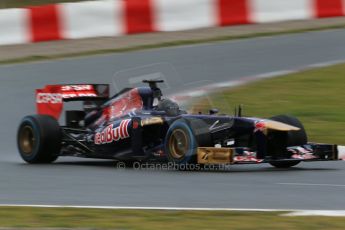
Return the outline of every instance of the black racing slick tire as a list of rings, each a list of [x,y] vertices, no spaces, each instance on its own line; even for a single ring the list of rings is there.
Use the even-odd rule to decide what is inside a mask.
[[[296,118],[292,116],[286,115],[278,115],[269,119],[277,121],[294,126],[301,129],[297,131],[279,132],[274,132],[271,134],[269,134],[268,147],[270,152],[274,152],[278,153],[279,151],[283,154],[282,158],[288,158],[290,157],[286,151],[285,147],[292,146],[298,146],[307,144],[308,140],[306,132],[304,127],[302,123]],[[287,168],[292,167],[300,163],[300,161],[281,161],[276,161],[270,162],[271,165],[277,168]]]
[[[43,163],[50,163],[56,160],[61,150],[61,142],[62,136],[61,129],[56,119],[50,116],[46,115],[31,115],[23,118],[19,126],[17,134],[17,144],[20,155],[24,161],[34,164]]]
[[[173,122],[170,126],[167,132],[165,139],[165,151],[167,155],[169,162],[177,164],[193,164],[197,163],[197,158],[196,153],[197,147],[197,143],[192,129],[186,120],[180,119]]]

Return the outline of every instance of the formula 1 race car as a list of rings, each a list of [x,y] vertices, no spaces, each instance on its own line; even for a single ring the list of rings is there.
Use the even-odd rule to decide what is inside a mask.
[[[113,159],[124,162],[170,162],[176,164],[198,164],[203,165],[214,164],[268,163],[279,168],[286,168],[296,165],[302,161],[315,161],[338,160],[340,156],[339,151],[341,147],[331,144],[308,143],[307,135],[303,126],[299,120],[291,116],[281,115],[267,119],[248,117],[242,117],[240,111],[234,115],[218,115],[216,110],[211,110],[209,114],[189,114],[185,111],[181,110],[176,102],[163,97],[160,89],[156,84],[164,81],[157,80],[144,80],[148,87],[127,88],[109,98],[109,85],[94,84],[74,85],[49,85],[42,89],[36,90],[37,114],[24,117],[20,124],[17,135],[17,144],[21,156],[27,163],[49,163],[54,161],[60,156],[73,156],[90,158]],[[58,121],[63,109],[64,103],[70,101],[83,101],[83,110],[76,110],[66,111],[65,121],[66,125],[61,126]]]

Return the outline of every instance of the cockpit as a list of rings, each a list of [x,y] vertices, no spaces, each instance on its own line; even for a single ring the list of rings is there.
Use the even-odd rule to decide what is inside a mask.
[[[144,83],[149,83],[149,87],[127,88],[112,97],[111,99],[101,106],[102,110],[92,111],[86,117],[88,125],[99,118],[103,120],[111,121],[112,120],[124,116],[128,114],[133,113],[144,110],[149,110],[154,111],[161,112],[168,116],[177,116],[184,112],[180,110],[179,105],[175,102],[171,100],[166,98],[162,98],[161,90],[157,87],[156,83],[161,81],[144,81]]]

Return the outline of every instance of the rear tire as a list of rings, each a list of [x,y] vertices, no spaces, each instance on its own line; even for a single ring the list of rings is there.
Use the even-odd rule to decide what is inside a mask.
[[[306,132],[302,123],[296,118],[292,116],[286,115],[278,115],[269,119],[277,121],[294,126],[301,129],[298,131],[279,132],[275,131],[271,133],[269,137],[268,146],[269,152],[273,152],[275,154],[282,154],[282,158],[288,158],[290,157],[286,151],[286,147],[291,146],[298,146],[307,144],[308,140]],[[287,168],[292,167],[300,163],[300,161],[275,161],[269,163],[276,168]]]
[[[31,115],[23,118],[18,129],[17,136],[17,144],[19,152],[23,160],[29,163],[51,163],[57,159],[61,149],[61,143],[62,135],[60,127],[57,121],[53,117],[46,115]]]

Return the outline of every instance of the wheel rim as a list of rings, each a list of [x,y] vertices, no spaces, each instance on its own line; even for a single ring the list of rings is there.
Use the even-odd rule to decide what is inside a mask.
[[[189,149],[189,141],[187,136],[183,129],[177,129],[173,131],[169,139],[169,146],[170,152],[172,157],[178,159],[183,158],[188,151]]]
[[[19,141],[20,147],[23,153],[27,155],[30,155],[32,152],[34,147],[35,141],[34,133],[32,127],[27,125],[23,127],[20,133]]]

